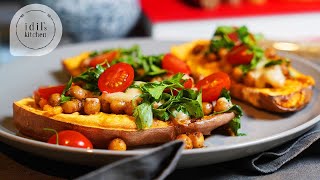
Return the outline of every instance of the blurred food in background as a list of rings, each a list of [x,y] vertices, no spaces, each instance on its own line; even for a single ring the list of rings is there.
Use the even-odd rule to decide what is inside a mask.
[[[21,1],[7,0],[0,0],[0,63],[9,62],[12,57],[8,50],[9,29],[10,21],[13,16],[22,6],[32,3],[38,3],[46,5],[56,11],[62,21],[64,33],[59,45],[76,42],[142,36],[148,36],[156,40],[169,40],[173,41],[180,40],[184,41],[188,40],[206,38],[211,38],[212,31],[219,25],[228,25],[237,26],[246,25],[256,33],[263,33],[267,39],[289,42],[295,41],[302,42],[320,42],[320,0],[89,0],[25,0]]]
[[[59,16],[62,22],[64,30],[67,33],[76,41],[80,41],[97,40],[111,38],[117,38],[126,36],[133,27],[134,27],[138,20],[140,13],[140,8],[138,0],[66,0],[27,0],[27,4],[34,3],[38,3],[46,5],[52,8]]]
[[[223,3],[227,3],[231,5],[235,5],[236,6],[242,3],[250,3],[258,5],[262,5],[268,0],[186,0],[187,2],[198,6],[203,8],[210,9],[217,7],[219,4]]]

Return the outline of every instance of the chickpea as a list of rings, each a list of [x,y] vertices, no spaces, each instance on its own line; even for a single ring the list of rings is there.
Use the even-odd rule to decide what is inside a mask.
[[[269,58],[273,58],[277,56],[276,51],[276,49],[268,47],[268,48],[265,49],[265,56]]]
[[[100,102],[98,98],[86,98],[84,102],[84,112],[89,115],[91,114],[95,114],[99,112],[100,112],[100,108],[101,108]]]
[[[218,60],[217,56],[213,53],[210,53],[206,55],[207,60],[211,62],[216,61]]]
[[[99,98],[101,106],[101,111],[106,113],[110,113],[111,109],[110,108],[110,104],[107,100],[107,96],[106,98],[107,94],[106,93],[102,93],[102,94]]]
[[[194,133],[189,133],[187,134],[189,138],[190,138],[192,142],[193,148],[202,148],[204,145],[204,137],[202,133],[200,132],[192,132]]]
[[[35,92],[33,97],[34,97],[35,102],[37,106],[41,106],[39,104],[41,98],[39,94],[40,93]]]
[[[230,102],[224,97],[219,98],[216,102],[216,106],[215,104],[214,109],[215,112],[219,112],[227,110],[232,106],[231,102]]]
[[[240,82],[242,78],[243,74],[243,73],[241,69],[242,68],[237,67],[233,69],[232,74],[233,79],[234,79],[238,82]]]
[[[227,55],[228,53],[228,49],[226,48],[220,48],[218,52],[219,57],[223,57]]]
[[[70,91],[69,89],[69,94],[74,97],[80,100],[82,100],[86,98],[87,96],[87,91],[79,86],[71,86]]]
[[[124,111],[126,107],[126,103],[123,101],[112,101],[110,105],[110,110],[111,108],[112,113],[119,114],[124,114]]]
[[[43,108],[44,106],[48,104],[48,100],[44,99],[45,98],[40,98],[39,103],[40,108],[44,109]]]
[[[132,104],[132,101],[129,102],[126,102],[126,106],[125,110],[124,110],[126,114],[131,116],[132,115],[133,115],[134,110],[134,106],[136,105]]]
[[[204,115],[208,115],[212,113],[213,107],[212,103],[204,102],[202,102],[202,108]]]
[[[200,53],[204,50],[205,46],[203,45],[199,45],[201,44],[197,45],[192,49],[192,54],[196,55]]]
[[[246,86],[255,87],[256,83],[256,80],[257,78],[255,74],[256,73],[250,72],[249,71],[243,79],[243,82]]]
[[[110,103],[106,101],[100,101],[101,105],[101,111],[106,113],[110,113],[111,109],[110,108]]]
[[[60,104],[61,95],[59,93],[55,93],[51,95],[50,96],[48,100],[50,105],[54,107],[55,106],[61,105]]]
[[[178,140],[182,140],[184,142],[185,146],[184,148],[187,149],[192,149],[193,147],[192,140],[185,134],[181,134],[177,136],[176,139]]]
[[[159,76],[157,76],[153,78],[149,81],[152,82],[158,82],[163,81],[163,78]]]
[[[122,151],[126,151],[127,148],[126,144],[123,140],[119,138],[116,138],[114,139],[109,143],[108,150],[113,150]]]
[[[82,108],[82,104],[80,100],[76,99],[72,99],[71,101],[68,101],[62,104],[61,106],[63,110],[64,113],[69,114],[76,112],[79,112]]]

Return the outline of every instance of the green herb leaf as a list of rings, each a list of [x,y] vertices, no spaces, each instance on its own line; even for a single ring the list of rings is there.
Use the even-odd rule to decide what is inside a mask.
[[[271,67],[272,66],[281,64],[286,63],[286,64],[290,63],[288,60],[284,59],[280,59],[278,60],[271,60],[263,66],[266,67]]]
[[[136,124],[138,128],[138,129],[142,129],[149,128],[152,124],[153,120],[153,116],[151,104],[145,102],[137,106],[134,110],[133,116],[134,116],[136,120]]]
[[[228,89],[223,88],[221,92],[220,97],[225,97],[230,103],[231,100],[230,91],[226,90]]]
[[[228,124],[231,129],[235,134],[237,136],[241,135],[242,134],[244,133],[240,133],[239,130],[241,127],[241,123],[240,119],[243,114],[243,112],[240,106],[236,105],[234,105],[226,112],[234,112],[236,116],[235,115],[235,119],[234,117],[233,120],[228,123]]]
[[[70,87],[71,88],[73,80],[73,78],[71,77],[68,82],[62,93],[60,97],[60,104],[62,104],[66,102],[71,100],[73,98],[69,96],[65,96],[66,92],[69,91]]]
[[[62,104],[66,102],[71,100],[73,98],[69,96],[65,96],[64,94],[61,94],[60,99],[60,104]]]
[[[89,56],[91,58],[96,56],[99,55],[98,51],[94,51],[90,53]]]
[[[160,120],[164,120],[165,121],[170,119],[170,117],[174,117],[176,111],[180,111],[188,115],[192,118],[199,118],[203,117],[202,104],[202,93],[191,89],[184,89],[183,82],[184,84],[184,80],[182,80],[183,74],[179,73],[170,78],[161,82],[151,82],[145,83],[139,86],[134,86],[139,89],[143,92],[141,96],[139,96],[143,99],[142,103],[153,104],[161,102],[161,105],[158,107],[151,106],[154,117]]]
[[[233,120],[228,123],[228,124],[231,129],[235,134],[235,135],[239,136],[243,135],[243,133],[239,133],[239,129],[241,128],[241,124],[240,119],[243,114],[243,112],[240,106],[236,105],[231,106],[233,107],[228,108],[230,109],[224,111],[212,113],[215,114],[220,114],[228,112],[234,112],[235,114],[235,116]],[[221,92],[220,97],[225,97],[228,101],[232,101],[231,100],[230,92],[226,89],[224,88]]]
[[[244,75],[248,73],[250,71],[256,68],[256,67],[259,62],[264,56],[264,51],[260,48],[256,46],[252,47],[251,46],[252,50],[251,50],[253,54],[254,55],[252,60],[251,60],[250,64],[244,65],[240,65],[240,69],[241,69]]]
[[[106,69],[102,66],[98,64],[95,68],[91,68],[87,69],[88,70],[84,72],[80,75],[76,77],[74,77],[73,82],[80,82],[84,83],[82,87],[85,89],[95,92],[100,92],[99,88],[98,87],[98,80],[100,76],[105,70]]]
[[[223,35],[231,33],[235,31],[235,28],[230,26],[220,26],[218,27],[217,27],[215,32],[214,35]]]
[[[143,89],[143,91],[148,92],[157,102],[161,96],[163,92],[163,91],[169,86],[161,83],[147,83],[142,87]]]

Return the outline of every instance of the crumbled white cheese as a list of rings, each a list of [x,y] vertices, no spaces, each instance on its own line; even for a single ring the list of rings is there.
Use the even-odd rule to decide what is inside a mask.
[[[186,114],[180,111],[177,111],[175,109],[172,113],[176,120],[187,120],[191,118]]]
[[[133,100],[134,99],[138,98],[142,93],[140,89],[134,88],[129,88],[124,92],[120,92],[110,93],[105,95],[107,101],[111,103],[113,101],[120,101],[129,102]]]

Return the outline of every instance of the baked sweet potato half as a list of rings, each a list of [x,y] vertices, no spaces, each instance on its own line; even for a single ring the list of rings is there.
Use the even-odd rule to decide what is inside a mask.
[[[108,114],[101,112],[91,115],[80,115],[79,113],[67,114],[61,114],[53,115],[37,107],[33,98],[26,98],[13,103],[13,120],[15,125],[20,132],[25,135],[40,141],[47,141],[52,134],[52,133],[44,130],[44,128],[51,128],[57,131],[68,130],[74,130],[79,132],[86,136],[91,141],[95,148],[105,148],[110,141],[115,138],[122,138],[128,146],[134,146],[158,144],[167,142],[175,139],[177,135],[189,132],[201,132],[206,135],[209,135],[211,131],[230,122],[236,115],[232,112],[206,116],[205,116],[200,119],[193,119],[179,123],[168,121],[162,121],[154,119],[151,127],[142,130],[138,130],[133,116],[116,114]]]
[[[199,40],[171,47],[171,53],[178,57],[189,65],[196,81],[201,79],[209,74],[220,71],[223,71],[229,74],[232,80],[230,90],[231,96],[235,98],[250,104],[258,108],[274,112],[282,113],[298,111],[307,105],[310,101],[312,97],[312,89],[315,83],[312,77],[302,74],[292,67],[289,60],[283,57],[278,56],[273,49],[262,49],[257,45],[256,41],[246,28],[222,27],[218,28],[212,40]],[[237,37],[244,36],[241,38]]]
[[[89,58],[90,54],[89,52],[85,52],[73,57],[68,57],[70,58],[63,59],[62,64],[64,69],[72,76],[76,76],[82,73],[83,72],[83,68],[81,68],[82,64],[82,62],[88,58]]]

